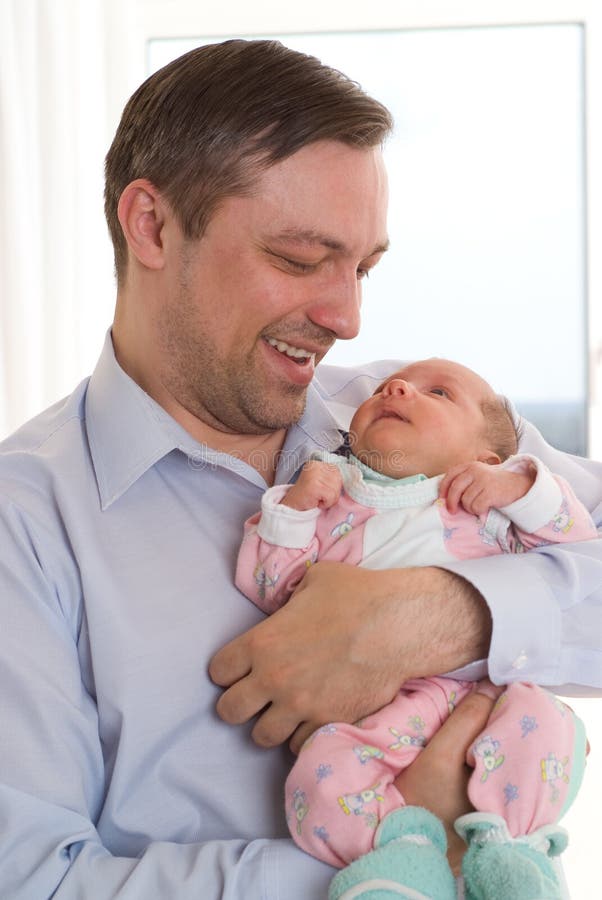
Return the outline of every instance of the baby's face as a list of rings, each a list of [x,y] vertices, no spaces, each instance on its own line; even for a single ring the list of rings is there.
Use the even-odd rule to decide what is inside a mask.
[[[486,423],[481,407],[484,400],[496,398],[493,390],[480,376],[459,364],[445,360],[431,359],[408,365],[385,380],[374,394],[358,408],[352,420],[350,428],[353,453],[373,469],[391,477],[398,478],[421,473],[431,477],[445,472],[454,465],[474,460],[491,461],[492,454],[487,450],[485,437]]]

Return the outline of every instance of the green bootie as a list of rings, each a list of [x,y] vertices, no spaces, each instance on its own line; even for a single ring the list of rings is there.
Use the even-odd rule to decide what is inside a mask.
[[[331,882],[328,900],[415,900],[455,900],[457,895],[455,881],[446,859],[447,842],[444,828],[439,820],[426,810],[418,807],[403,807],[387,815],[380,824],[375,835],[374,850],[361,857],[339,872]]]
[[[558,856],[567,846],[567,831],[557,826],[550,826],[540,829],[532,834],[517,838],[512,837],[503,818],[494,814],[472,813],[461,817],[455,822],[455,829],[469,846],[462,863],[466,900],[553,900],[562,900],[564,894],[549,857]]]

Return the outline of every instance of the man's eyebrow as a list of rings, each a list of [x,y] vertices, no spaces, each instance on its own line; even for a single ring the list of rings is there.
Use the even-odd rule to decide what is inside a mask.
[[[282,231],[272,236],[276,240],[292,241],[310,246],[320,245],[338,252],[346,252],[347,248],[344,243],[325,234],[311,229],[299,229],[291,228]],[[366,257],[385,252],[389,249],[389,243],[388,239],[385,243],[376,245],[372,251]]]

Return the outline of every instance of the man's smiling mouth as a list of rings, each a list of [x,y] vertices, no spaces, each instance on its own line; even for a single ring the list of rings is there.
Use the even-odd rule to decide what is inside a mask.
[[[314,364],[316,354],[308,352],[307,350],[293,346],[284,341],[269,337],[265,339],[270,345],[279,351],[300,364],[302,364],[308,361]]]

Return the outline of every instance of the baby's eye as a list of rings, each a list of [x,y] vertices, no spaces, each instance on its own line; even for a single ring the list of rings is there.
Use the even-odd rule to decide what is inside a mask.
[[[449,396],[446,390],[442,388],[438,387],[430,388],[430,392],[444,397],[448,397]]]

